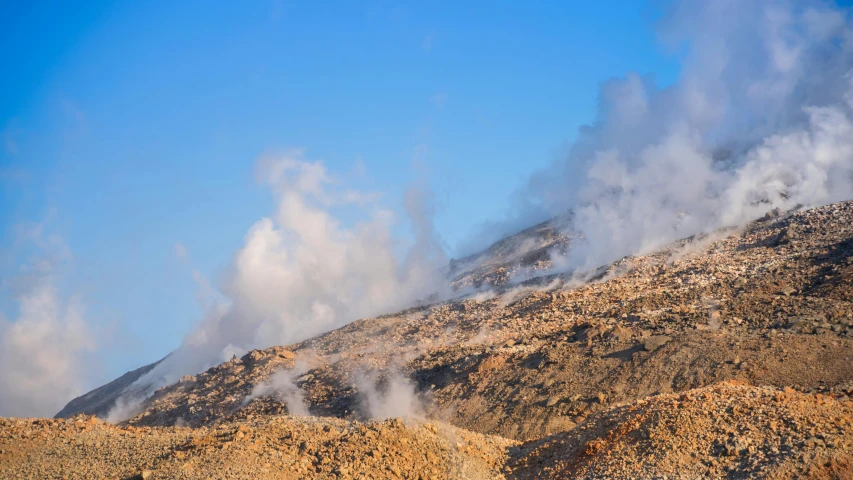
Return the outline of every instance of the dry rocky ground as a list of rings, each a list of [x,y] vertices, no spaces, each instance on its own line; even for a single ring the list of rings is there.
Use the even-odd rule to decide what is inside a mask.
[[[273,416],[259,417],[209,428],[112,426],[92,417],[80,416],[67,419],[3,420],[0,426],[0,474],[3,478],[172,479],[209,478],[273,479],[288,478],[407,478],[465,478],[480,479],[501,478],[511,441],[469,432],[440,424],[404,422],[398,419],[379,422],[357,423],[330,418]]]
[[[155,478],[519,478],[853,478],[853,408],[847,396],[853,394],[853,202],[785,214],[776,211],[744,228],[686,240],[646,255],[625,258],[586,275],[548,274],[511,286],[511,276],[550,266],[547,248],[565,249],[570,240],[544,224],[524,233],[525,254],[512,256],[506,244],[495,244],[501,259],[462,272],[458,285],[492,285],[470,297],[360,321],[297,344],[257,350],[163,388],[140,405],[138,414],[119,426],[107,426],[82,417],[65,420],[8,420],[0,425],[0,478],[127,478],[148,469]],[[107,390],[101,390],[96,405],[82,398],[62,413],[103,413]],[[402,413],[415,418],[408,422],[374,420]],[[292,416],[303,407],[314,417]],[[543,240],[530,242],[527,237],[542,234]]]
[[[529,442],[514,451],[510,464],[516,478],[715,478],[853,478],[853,404],[844,396],[799,393],[793,390],[750,386],[736,382],[727,382],[676,394],[668,394],[609,409],[571,430]]]

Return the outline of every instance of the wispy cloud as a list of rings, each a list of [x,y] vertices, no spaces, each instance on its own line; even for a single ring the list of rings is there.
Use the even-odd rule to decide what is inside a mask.
[[[565,265],[570,268],[594,267],[625,255],[641,253],[695,233],[751,220],[776,207],[786,210],[798,205],[811,206],[853,198],[853,52],[851,11],[821,0],[768,0],[751,2],[676,2],[659,23],[659,36],[672,46],[685,46],[679,81],[660,88],[651,77],[631,74],[604,82],[600,90],[598,116],[581,130],[568,155],[534,175],[520,196],[516,218],[541,219],[573,211],[573,229],[583,234],[584,240],[575,243]]]
[[[205,315],[185,339],[181,347],[141,381],[157,384],[172,382],[184,374],[194,372],[250,349],[292,343],[341,326],[351,321],[408,306],[447,287],[442,274],[447,259],[431,224],[430,195],[407,192],[404,207],[412,226],[411,236],[397,235],[399,223],[391,209],[379,204],[376,196],[339,183],[321,162],[306,160],[303,150],[295,149],[280,155],[261,159],[258,164],[258,178],[272,189],[278,201],[276,212],[255,222],[246,234],[244,243],[217,289],[220,294],[205,294],[214,301]],[[333,214],[338,206],[346,206],[356,217],[354,222],[343,222]],[[208,286],[203,277],[197,276],[201,287]]]
[[[9,291],[18,307],[16,318],[10,320],[0,315],[0,416],[52,416],[69,400],[82,392],[91,369],[91,355],[96,345],[94,333],[86,321],[82,299],[78,295],[63,296],[58,288],[59,264],[70,257],[70,251],[59,236],[45,233],[44,223],[20,229],[20,249],[24,251],[34,249],[35,253],[15,271],[6,272],[3,289]]]

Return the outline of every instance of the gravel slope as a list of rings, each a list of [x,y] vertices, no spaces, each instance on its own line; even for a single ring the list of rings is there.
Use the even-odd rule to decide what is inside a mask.
[[[853,394],[853,203],[846,202],[788,214],[774,212],[748,226],[684,240],[646,256],[627,257],[590,273],[540,276],[517,286],[506,284],[508,264],[496,262],[477,271],[477,282],[494,286],[471,297],[359,321],[300,343],[254,351],[157,391],[140,405],[138,414],[119,427],[92,426],[110,442],[141,430],[154,433],[130,443],[106,443],[81,456],[69,447],[89,437],[63,423],[3,423],[0,478],[12,478],[40,465],[54,476],[58,465],[77,465],[124,479],[137,468],[151,468],[154,474],[201,478],[218,475],[233,461],[240,476],[287,474],[295,478],[328,475],[350,478],[362,473],[378,478],[466,478],[466,464],[487,478],[662,478],[848,478],[851,428],[848,395]],[[197,469],[179,474],[183,464],[168,459],[187,442],[217,432],[215,439],[243,425],[245,435],[269,431],[270,450],[224,455],[221,449],[195,449]],[[375,438],[402,473],[369,463],[366,437],[326,435],[325,426],[348,431],[374,425],[387,425],[388,435]],[[438,434],[423,426],[372,421],[376,398],[408,407],[401,412],[441,426]],[[44,429],[30,446],[41,448],[39,456],[22,456],[20,428]],[[564,241],[548,236],[518,268],[545,266],[540,247]],[[441,443],[445,431],[472,438],[471,451],[456,452],[454,443]],[[291,417],[294,395],[316,419]],[[272,450],[291,453],[294,463],[264,461]],[[410,460],[413,452],[430,452],[439,462]],[[395,439],[401,435],[418,446],[406,451]],[[298,447],[324,437],[314,450]],[[103,456],[113,467],[96,466]],[[153,459],[140,464],[126,458]]]

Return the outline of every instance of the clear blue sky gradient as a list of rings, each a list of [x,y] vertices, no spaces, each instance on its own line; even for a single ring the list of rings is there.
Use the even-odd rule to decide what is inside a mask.
[[[322,159],[332,171],[344,175],[362,161],[368,176],[357,187],[383,193],[386,203],[399,206],[402,193],[417,175],[425,175],[438,200],[437,229],[450,247],[460,244],[482,221],[499,219],[508,209],[512,192],[523,185],[529,173],[550,163],[594,116],[599,83],[630,71],[655,74],[659,84],[671,83],[678,74],[677,60],[657,47],[653,31],[656,9],[635,0],[603,2],[556,1],[550,2],[107,2],[0,2],[0,248],[11,249],[16,225],[46,221],[65,241],[75,257],[62,282],[83,295],[88,318],[102,328],[115,330],[115,344],[103,351],[104,380],[161,357],[174,348],[201,313],[195,301],[191,267],[215,280],[240,244],[249,226],[274,209],[270,193],[254,181],[253,163],[261,153],[304,146],[310,159]],[[15,318],[15,303],[2,291],[0,306],[8,318]],[[175,257],[176,241],[188,247],[190,266]],[[0,267],[6,276],[14,272],[14,261]]]

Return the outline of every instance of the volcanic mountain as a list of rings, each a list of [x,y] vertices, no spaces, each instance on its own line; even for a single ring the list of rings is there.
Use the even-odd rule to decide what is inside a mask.
[[[853,201],[791,212],[772,211],[748,225],[684,239],[649,254],[627,257],[589,272],[555,272],[551,261],[572,247],[567,218],[551,220],[497,243],[485,252],[453,263],[454,285],[467,296],[355,322],[301,342],[251,352],[157,390],[134,409],[132,418],[113,426],[90,414],[105,417],[120,396],[154,365],[134,371],[69,403],[56,419],[0,420],[0,477],[89,478],[689,478],[853,478],[853,286]]]

